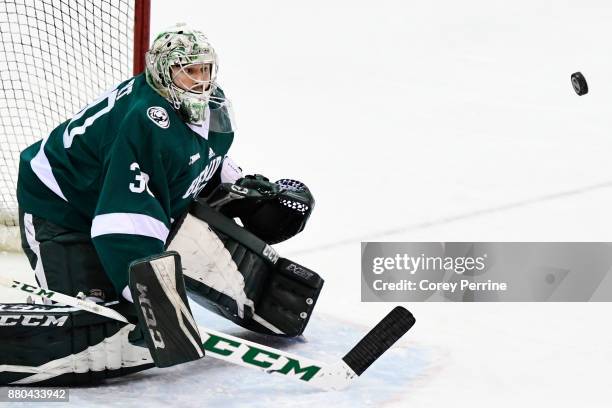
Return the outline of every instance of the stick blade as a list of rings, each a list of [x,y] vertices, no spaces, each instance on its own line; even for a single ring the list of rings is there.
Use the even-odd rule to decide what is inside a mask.
[[[360,340],[358,344],[341,359],[359,376],[375,361],[383,354],[413,326],[416,320],[410,311],[403,307],[397,306],[390,312],[368,333]]]

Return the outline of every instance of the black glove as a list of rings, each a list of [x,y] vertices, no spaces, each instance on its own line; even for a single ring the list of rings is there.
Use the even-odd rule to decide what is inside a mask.
[[[273,244],[287,240],[303,230],[315,204],[315,200],[306,185],[298,181],[289,179],[282,179],[272,183],[264,176],[257,174],[243,177],[234,184],[221,184],[206,201],[212,206],[218,207],[221,212],[232,218],[240,218],[244,227],[269,244]]]

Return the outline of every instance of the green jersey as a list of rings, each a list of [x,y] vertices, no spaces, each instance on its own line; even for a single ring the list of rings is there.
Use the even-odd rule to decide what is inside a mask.
[[[147,83],[144,75],[139,75],[122,83],[86,107],[69,120],[61,124],[42,140],[28,147],[21,153],[17,193],[18,202],[22,210],[67,228],[89,233],[107,274],[120,293],[128,281],[128,265],[133,260],[162,252],[173,221],[180,217],[219,167],[233,140],[233,132],[221,130],[224,119],[221,106],[210,103],[206,122],[201,126],[187,125],[164,98],[157,94]]]

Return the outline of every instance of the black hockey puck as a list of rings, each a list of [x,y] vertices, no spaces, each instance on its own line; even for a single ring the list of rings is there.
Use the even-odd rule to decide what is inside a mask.
[[[576,72],[571,75],[571,81],[573,88],[578,95],[580,96],[584,95],[588,93],[588,86],[585,78],[580,72]]]

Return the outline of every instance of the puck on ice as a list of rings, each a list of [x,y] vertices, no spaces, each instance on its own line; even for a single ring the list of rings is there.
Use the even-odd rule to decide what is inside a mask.
[[[580,96],[588,93],[588,86],[585,78],[580,72],[576,72],[571,75],[571,81],[573,88],[578,95]]]

